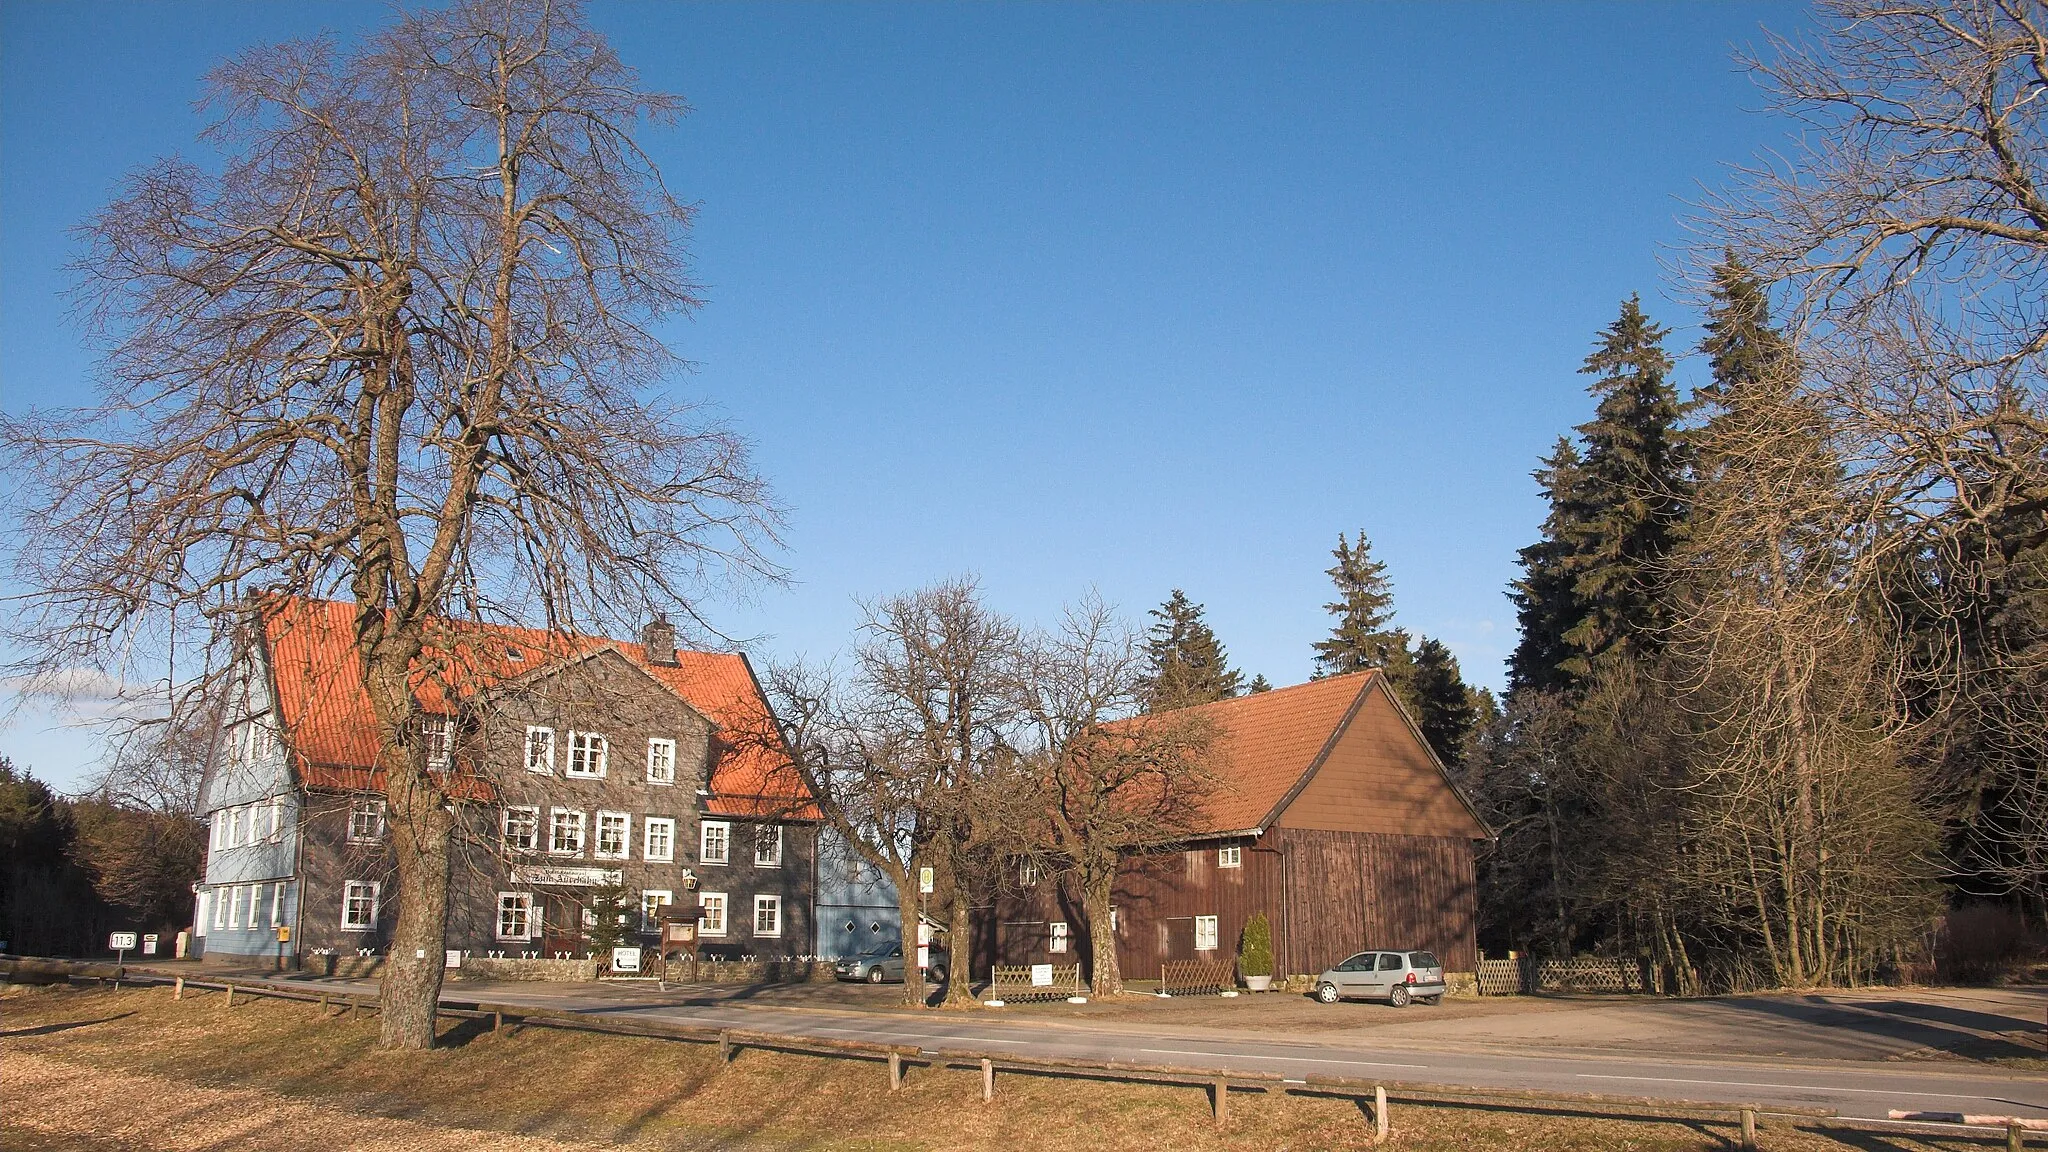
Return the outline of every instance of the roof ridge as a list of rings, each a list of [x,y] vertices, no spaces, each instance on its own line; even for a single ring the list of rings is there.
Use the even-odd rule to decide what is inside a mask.
[[[1381,669],[1363,669],[1357,671],[1316,678],[1301,683],[1268,689],[1264,692],[1249,693],[1158,712],[1150,715],[1170,715],[1176,712],[1184,712],[1269,699],[1273,697],[1310,688],[1321,687],[1356,677],[1368,677],[1379,673]]]
[[[654,663],[646,658],[645,645],[637,640],[619,638],[599,633],[558,630],[521,624],[463,619],[445,616],[431,616],[427,618],[458,627],[497,633],[525,633],[547,638],[628,646],[639,651],[640,658],[637,662]],[[328,598],[293,595],[280,595],[275,598],[282,607],[266,610],[266,614],[272,616],[280,615],[294,604],[316,609],[323,608],[353,609],[349,601]],[[736,651],[721,651],[693,648],[676,648],[677,654],[720,658],[743,658],[743,653]]]

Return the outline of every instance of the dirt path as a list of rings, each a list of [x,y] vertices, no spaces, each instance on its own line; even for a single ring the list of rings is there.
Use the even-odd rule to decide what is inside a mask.
[[[216,1089],[154,1075],[72,1063],[13,1050],[0,1063],[0,1098],[11,1102],[0,1116],[0,1145],[34,1149],[109,1148],[147,1149],[156,1152],[332,1152],[335,1148],[370,1147],[397,1152],[453,1152],[478,1148],[515,1152],[580,1152],[616,1146],[576,1143],[358,1114],[258,1089]]]

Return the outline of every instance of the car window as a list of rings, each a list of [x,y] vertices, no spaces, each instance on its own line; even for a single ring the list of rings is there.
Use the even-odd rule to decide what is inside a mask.
[[[1373,967],[1375,953],[1361,953],[1348,958],[1337,966],[1337,970],[1350,972],[1357,971],[1370,971]]]
[[[1415,968],[1430,969],[1441,967],[1440,961],[1434,954],[1426,952],[1416,952],[1410,954],[1410,962]]]
[[[1402,959],[1400,954],[1381,954],[1378,967],[1380,971],[1399,971],[1402,966]]]

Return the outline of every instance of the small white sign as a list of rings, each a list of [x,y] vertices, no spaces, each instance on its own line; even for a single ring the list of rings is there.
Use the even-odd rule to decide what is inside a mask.
[[[1034,964],[1031,968],[1031,984],[1035,987],[1050,987],[1054,981],[1052,964]]]
[[[449,969],[459,969],[463,961],[462,951],[457,949],[445,949],[444,966]]]
[[[917,963],[920,969],[925,969],[930,967],[930,950],[929,945],[919,945],[917,949]]]
[[[155,934],[148,934],[141,937],[141,950],[144,955],[153,955],[157,954],[159,943],[159,936]]]
[[[134,949],[137,945],[137,934],[133,932],[115,932],[110,934],[109,949],[118,951]]]
[[[932,894],[934,890],[934,869],[929,866],[920,868],[919,879],[919,889],[921,894]]]
[[[639,972],[641,964],[641,949],[637,947],[615,947],[612,952],[611,968],[616,972]]]

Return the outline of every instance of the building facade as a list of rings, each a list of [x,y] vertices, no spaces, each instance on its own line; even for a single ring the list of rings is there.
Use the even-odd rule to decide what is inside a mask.
[[[1314,973],[1366,947],[1430,950],[1454,972],[1474,972],[1477,963],[1475,849],[1488,833],[1378,673],[1368,671],[1200,706],[1216,725],[1219,787],[1206,804],[1201,835],[1128,855],[1114,889],[1113,918],[1119,966],[1126,979],[1157,979],[1165,961],[1232,958],[1250,917],[1263,912],[1272,926],[1277,975]],[[1022,863],[1007,891],[976,919],[975,972],[986,973],[990,964],[1089,963],[1093,944],[1077,892]]]
[[[594,894],[616,887],[640,910],[631,927],[650,945],[664,908],[697,914],[702,955],[780,959],[813,953],[818,821],[799,783],[778,756],[768,707],[743,656],[676,651],[671,630],[657,623],[637,643],[452,624],[415,679],[426,765],[454,799],[458,823],[451,877],[448,948],[479,956],[579,959],[587,952]],[[312,956],[381,956],[403,897],[393,865],[373,719],[351,647],[352,605],[294,600],[270,611],[243,667],[238,704],[222,732],[201,793],[211,835],[195,930],[207,957],[295,966]]]

